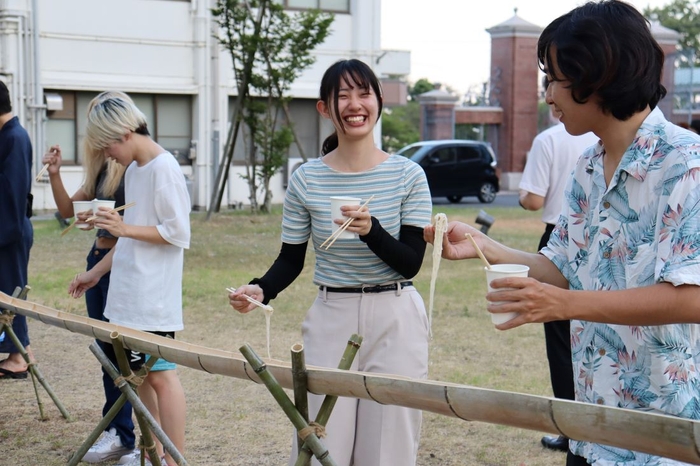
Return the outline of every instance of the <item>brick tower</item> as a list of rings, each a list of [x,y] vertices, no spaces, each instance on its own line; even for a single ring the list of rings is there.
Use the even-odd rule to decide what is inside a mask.
[[[497,136],[497,141],[491,141],[498,155],[498,164],[502,171],[501,185],[503,189],[517,189],[517,184],[524,167],[526,155],[537,132],[538,82],[539,71],[536,52],[537,42],[543,28],[519,18],[516,8],[513,18],[486,30],[491,34],[491,58],[490,105],[503,108],[503,120]]]
[[[665,60],[662,78],[662,83],[667,91],[666,97],[660,101],[658,105],[668,120],[676,122],[679,120],[674,117],[673,110],[675,87],[674,79],[675,75],[675,62],[678,52],[678,43],[680,38],[680,34],[674,30],[662,26],[657,20],[651,21],[650,31],[664,52],[665,56]]]

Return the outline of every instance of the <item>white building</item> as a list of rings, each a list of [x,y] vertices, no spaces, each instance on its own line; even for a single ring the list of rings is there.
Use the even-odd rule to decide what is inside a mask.
[[[155,140],[178,157],[190,188],[193,208],[207,209],[227,134],[236,92],[230,58],[214,37],[217,26],[210,12],[215,0],[0,0],[0,77],[10,88],[14,112],[31,135],[35,154],[35,172],[41,169],[41,156],[50,145],[61,144],[64,158],[62,177],[69,193],[73,193],[82,183],[81,142],[84,134],[87,103],[100,91],[121,90],[129,93],[149,120],[149,128]],[[293,86],[291,108],[292,118],[306,154],[311,157],[318,155],[322,141],[333,128],[318,116],[315,107],[321,76],[329,65],[341,58],[358,58],[371,65],[379,76],[408,74],[410,70],[410,52],[386,51],[380,49],[380,0],[281,0],[291,12],[316,6],[335,14],[331,35],[316,51],[316,63],[302,74]],[[244,172],[242,157],[235,156],[222,206],[248,204],[248,187],[239,175]],[[34,209],[54,209],[55,205],[47,179],[43,178],[33,186]],[[287,170],[272,179],[275,203],[282,202]],[[290,164],[298,163],[298,149],[290,147]]]

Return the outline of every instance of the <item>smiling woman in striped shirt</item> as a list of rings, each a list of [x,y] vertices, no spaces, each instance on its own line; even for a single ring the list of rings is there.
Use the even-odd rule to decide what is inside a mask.
[[[323,144],[322,157],[305,163],[293,173],[285,199],[282,229],[282,246],[279,256],[264,276],[230,294],[231,305],[240,312],[248,312],[255,307],[246,300],[246,295],[267,303],[295,280],[302,270],[308,242],[312,241],[316,258],[314,283],[319,289],[318,295],[308,312],[302,326],[306,360],[308,364],[336,368],[349,337],[355,332],[363,337],[363,343],[351,370],[394,374],[416,378],[427,378],[428,358],[428,322],[423,300],[410,281],[420,270],[426,246],[421,228],[431,222],[432,206],[427,182],[421,167],[404,157],[387,154],[375,146],[374,131],[382,109],[381,88],[375,75],[367,65],[357,60],[341,60],[330,67],[323,76],[317,108],[322,116],[332,121],[336,131]],[[343,466],[358,465],[415,464],[421,424],[421,411],[394,406],[380,405],[372,401],[340,398],[328,423],[324,442],[336,463]],[[361,198],[368,206],[350,205],[341,207],[343,218],[331,219],[330,196],[351,196]],[[332,235],[332,221],[339,226],[351,217],[347,231],[356,234],[351,238],[340,237],[329,248],[322,243]],[[310,396],[310,419],[315,417],[322,400],[321,396]],[[290,463],[294,463],[297,451],[294,446]]]

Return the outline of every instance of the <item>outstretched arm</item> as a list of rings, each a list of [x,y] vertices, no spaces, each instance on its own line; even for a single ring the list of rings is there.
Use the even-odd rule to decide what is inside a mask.
[[[480,249],[491,264],[520,264],[528,266],[530,270],[529,276],[539,281],[553,285],[560,288],[569,289],[569,284],[556,266],[547,258],[540,254],[524,252],[502,245],[473,227],[460,222],[449,222],[447,231],[444,236],[442,257],[450,260],[469,259],[478,258],[478,255],[472,243],[467,239],[466,234],[471,234]],[[433,225],[424,227],[424,237],[426,241],[433,244],[435,232]]]
[[[74,298],[80,298],[86,291],[94,286],[99,282],[100,278],[111,270],[113,256],[115,248],[112,248],[91,270],[84,272],[78,273],[69,285],[68,293]]]

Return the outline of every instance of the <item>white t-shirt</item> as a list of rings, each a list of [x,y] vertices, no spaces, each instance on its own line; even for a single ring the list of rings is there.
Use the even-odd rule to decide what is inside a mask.
[[[542,215],[542,222],[550,224],[556,224],[562,209],[562,198],[566,184],[579,158],[587,148],[598,142],[598,138],[591,132],[580,136],[573,136],[567,133],[563,124],[560,123],[543,131],[534,138],[532,146],[528,154],[519,188],[545,198]]]
[[[164,152],[143,166],[139,166],[134,161],[127,169],[125,175],[125,203],[136,202],[134,206],[124,211],[124,222],[131,225],[156,226],[160,234],[168,243],[163,245],[150,243],[129,238],[119,238],[115,247],[108,296],[104,314],[112,323],[146,331],[178,331],[183,329],[182,306],[182,280],[184,257],[184,249],[189,248],[190,236],[189,216],[191,205],[183,173],[172,154]]]

